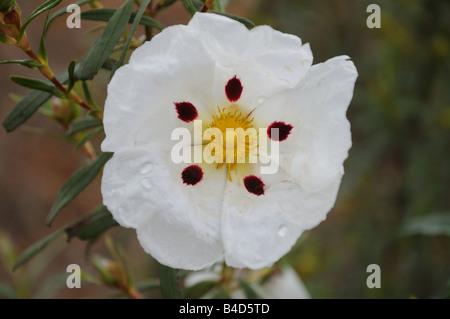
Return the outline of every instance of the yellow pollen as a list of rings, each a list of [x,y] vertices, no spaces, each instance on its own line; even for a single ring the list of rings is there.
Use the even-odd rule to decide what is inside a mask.
[[[253,120],[250,116],[252,112],[244,116],[238,108],[234,105],[227,110],[218,108],[218,115],[213,115],[213,119],[207,128],[218,129],[222,134],[222,140],[216,140],[214,135],[212,138],[210,144],[212,147],[211,155],[215,156],[217,152],[221,152],[223,159],[222,163],[217,163],[216,168],[220,168],[223,164],[227,164],[228,178],[231,182],[231,172],[233,169],[236,174],[236,167],[238,163],[247,163],[249,158],[250,152],[258,148],[257,142],[258,134],[252,124]],[[220,158],[220,153],[218,155]]]

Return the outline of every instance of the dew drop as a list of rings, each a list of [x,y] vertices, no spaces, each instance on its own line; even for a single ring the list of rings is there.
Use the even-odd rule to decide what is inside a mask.
[[[288,228],[284,225],[280,226],[280,227],[277,234],[279,235],[277,236],[284,237],[287,235]]]
[[[262,96],[261,96],[257,98],[257,103],[260,104],[264,103],[266,101],[266,97]]]
[[[152,186],[151,181],[148,179],[142,179],[144,180],[140,180],[142,181],[140,182],[143,187],[147,189],[150,189]]]
[[[152,169],[153,168],[153,164],[151,163],[146,163],[148,164],[144,164],[140,172],[141,174],[145,174],[149,173]]]

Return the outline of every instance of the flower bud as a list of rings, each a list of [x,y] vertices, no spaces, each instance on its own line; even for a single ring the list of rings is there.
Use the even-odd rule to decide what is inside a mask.
[[[20,9],[17,7],[15,7],[15,1],[9,9],[6,2],[2,2],[0,8],[6,8],[9,10],[0,10],[0,42],[9,45],[16,45],[26,51],[29,50],[28,42],[24,33],[20,40],[19,39],[20,32],[21,28],[21,18]]]
[[[15,8],[6,13],[5,12],[4,20],[5,24],[9,24],[14,25],[19,31],[21,28],[21,18],[20,11],[16,8]]]

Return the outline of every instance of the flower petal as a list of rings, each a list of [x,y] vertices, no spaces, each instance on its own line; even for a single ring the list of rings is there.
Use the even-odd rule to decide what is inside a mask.
[[[312,64],[312,54],[308,44],[302,45],[301,39],[293,35],[281,33],[268,26],[258,26],[250,30],[238,22],[219,15],[207,13],[196,13],[189,23],[189,26],[202,32],[201,40],[217,63],[214,82],[215,98],[215,106],[225,106],[230,103],[227,98],[224,88],[228,81],[235,76],[240,79],[243,87],[242,95],[238,103],[249,112],[263,100],[284,89],[294,87],[307,72]]]
[[[157,211],[140,225],[137,229],[137,235],[140,243],[146,252],[150,254],[161,263],[173,268],[191,270],[198,270],[210,266],[223,258],[223,249],[219,240],[207,241],[198,237],[193,228],[188,226],[186,222],[171,218],[172,216],[165,211]]]
[[[199,250],[206,249],[205,258],[209,256],[215,261],[220,256],[224,256],[220,238],[220,222],[221,200],[225,186],[226,174],[224,169],[218,170],[208,164],[203,167],[203,179],[195,185],[185,185],[182,180],[182,173],[185,168],[182,164],[174,164],[170,158],[170,154],[155,152],[152,144],[147,148],[134,148],[116,152],[111,160],[106,164],[103,175],[102,186],[103,201],[114,217],[124,227],[138,228],[141,244],[146,251],[154,251],[157,259],[162,263],[175,267],[175,256],[184,256],[186,250],[193,252],[196,248],[189,248],[188,245],[195,245]],[[195,269],[195,262],[202,267],[211,261],[206,261],[193,254],[191,262],[179,258],[176,268]],[[183,242],[176,244],[175,238],[185,238]],[[164,245],[175,245],[170,250]],[[146,231],[152,230],[151,234]],[[165,230],[160,233],[161,228]]]
[[[254,164],[250,169],[252,175],[260,177],[265,185],[264,194],[259,196],[246,191],[242,175],[238,170],[238,174],[233,178],[233,182],[227,182],[223,204],[222,223],[222,238],[225,251],[225,259],[228,265],[239,268],[245,268],[257,269],[269,266],[275,262],[290,250],[303,231],[315,226],[322,221],[334,201],[337,187],[331,190],[332,194],[311,194],[304,190],[285,172],[281,170],[274,174],[260,174],[261,165]],[[319,212],[325,204],[327,212]]]
[[[104,122],[106,137],[102,144],[102,150],[114,152],[136,145],[141,146],[147,144],[158,136],[162,142],[158,145],[166,150],[171,148],[170,139],[172,130],[177,127],[192,127],[192,121],[184,121],[180,119],[176,103],[187,102],[193,105],[200,118],[211,116],[210,110],[214,104],[212,93],[212,84],[214,77],[215,62],[204,46],[197,39],[201,36],[198,31],[182,26],[174,26],[155,36],[153,40],[144,44],[133,52],[129,64],[118,69],[108,86],[108,95],[105,103]],[[201,74],[201,76],[191,76],[194,74]],[[189,62],[185,62],[188,56]]]
[[[291,133],[286,140],[279,143],[279,159],[275,158],[283,169],[289,172],[304,189],[320,191],[329,187],[342,177],[343,172],[343,162],[347,157],[351,142],[350,125],[346,117],[346,112],[352,97],[357,73],[353,63],[344,55],[313,66],[297,88],[285,91],[270,99],[254,112],[254,116],[265,125],[269,125],[274,121],[283,121],[293,126]]]

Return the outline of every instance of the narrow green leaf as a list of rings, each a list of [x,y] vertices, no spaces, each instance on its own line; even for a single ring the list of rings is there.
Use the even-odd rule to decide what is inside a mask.
[[[105,163],[112,157],[113,153],[102,153],[89,165],[75,172],[63,186],[57,195],[54,203],[51,209],[47,218],[47,225],[50,225],[60,210],[64,207],[91,183],[100,171]]]
[[[222,3],[223,0],[215,0],[213,4],[213,10],[220,11],[218,12],[223,12],[224,10],[224,5]]]
[[[404,223],[400,230],[400,234],[405,235],[429,235],[427,236],[443,235],[450,236],[450,212],[443,212],[437,213],[429,214],[425,216],[412,219],[409,220]]]
[[[243,24],[249,29],[251,29],[256,26],[255,25],[253,22],[245,18],[231,14],[223,12],[219,12],[215,11],[214,13],[220,15],[225,16],[232,19],[242,23]]]
[[[7,61],[0,61],[0,64],[19,64],[25,66],[29,68],[35,68],[43,66],[42,64],[37,62],[33,60],[9,60]]]
[[[34,90],[18,102],[16,106],[8,115],[4,121],[3,125],[7,132],[11,132],[23,123],[29,118],[45,103],[51,98],[52,94],[50,93],[37,90]],[[57,79],[62,83],[66,83],[68,79],[67,71],[57,76]]]
[[[185,298],[190,299],[197,299],[203,296],[214,288],[217,284],[217,282],[212,280],[207,280],[209,281],[203,281],[196,284],[188,288],[184,291]]]
[[[84,117],[74,120],[71,124],[71,128],[69,132],[69,134],[74,134],[83,130],[100,126],[102,123],[101,121],[95,118],[91,117]]]
[[[109,21],[116,10],[109,8],[103,8],[99,9],[94,9],[81,12],[80,19],[95,21],[102,21],[106,22]],[[164,29],[163,25],[154,19],[147,16],[142,16],[138,23],[139,25],[154,27],[160,30]],[[130,17],[128,23],[134,23],[137,13],[133,12]]]
[[[68,67],[68,75],[69,77],[67,90],[67,94],[71,91],[76,81],[74,74],[76,62],[75,61],[71,61]]]
[[[20,101],[12,111],[6,118],[3,123],[3,125],[7,132],[11,132],[23,123],[36,112],[39,107],[51,98],[52,94],[45,92],[35,90],[37,91],[33,91]]]
[[[11,80],[17,84],[21,85],[21,86],[29,88],[46,92],[50,93],[53,95],[60,97],[64,97],[63,93],[56,88],[51,82],[45,82],[40,80],[23,77],[17,76],[10,76]]]
[[[193,3],[192,0],[182,0],[182,2],[187,11],[193,16],[197,11],[197,9]]]
[[[87,102],[91,105],[96,105],[93,99],[89,89],[87,85],[86,81],[82,81],[82,86],[85,98]]]
[[[103,126],[101,126],[85,134],[75,146],[76,151],[77,150],[81,148],[82,146],[96,135],[102,131],[103,131]]]
[[[243,290],[245,294],[248,299],[261,299],[261,297],[251,286],[251,285],[244,280],[239,280],[240,285]]]
[[[163,298],[172,299],[182,299],[183,295],[178,286],[177,270],[161,264],[160,265],[159,269],[160,273],[160,282],[161,290]]]
[[[57,11],[51,16],[49,20],[48,25],[52,24],[55,19],[67,13],[67,7],[65,7]],[[81,6],[87,3],[89,3],[94,1],[96,0],[84,0],[73,3],[79,6]]]
[[[114,47],[121,37],[127,26],[131,14],[134,1],[128,0],[118,9],[114,13],[106,26],[102,35],[94,44],[86,55],[77,65],[75,69],[75,75],[80,80],[92,79],[98,72],[111,53]]]
[[[38,16],[44,12],[53,8],[63,1],[61,0],[48,0],[33,11],[30,16],[22,26],[19,35],[19,39],[20,39],[25,31],[28,24]]]
[[[16,261],[13,267],[13,271],[15,270],[45,248],[49,243],[53,241],[57,238],[62,234],[64,233],[64,229],[62,228],[40,240],[36,242],[26,249],[19,257]]]
[[[46,19],[44,25],[43,31],[41,37],[40,44],[38,52],[38,56],[39,58],[47,63],[48,62],[45,45],[45,37],[47,33],[48,25],[48,21],[50,16],[51,10],[49,10],[47,14]]]
[[[119,58],[113,67],[112,71],[111,72],[111,79],[117,69],[123,65],[124,61],[125,58],[130,46],[132,40],[137,29],[137,27],[146,9],[150,2],[150,0],[142,0],[138,10],[135,16],[134,21],[131,28],[126,41],[125,45]]]
[[[113,218],[111,214],[104,205],[89,215],[85,218],[73,224],[65,230],[68,237],[67,240],[70,241],[73,237],[77,237],[83,240],[87,240],[96,238],[100,235],[105,231],[114,226],[117,226],[118,224]]]

